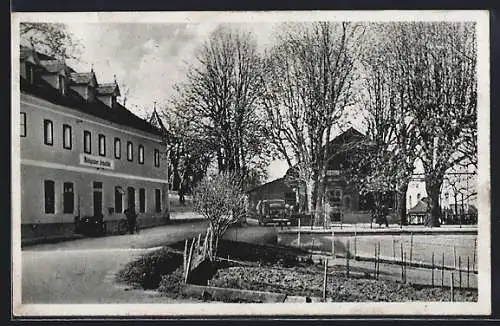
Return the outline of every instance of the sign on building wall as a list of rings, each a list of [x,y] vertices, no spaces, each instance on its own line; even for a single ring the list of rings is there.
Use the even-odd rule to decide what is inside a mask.
[[[84,154],[80,154],[80,164],[82,165],[105,169],[114,170],[114,160],[111,160],[106,158]]]
[[[327,170],[326,173],[327,176],[340,176],[340,170]]]

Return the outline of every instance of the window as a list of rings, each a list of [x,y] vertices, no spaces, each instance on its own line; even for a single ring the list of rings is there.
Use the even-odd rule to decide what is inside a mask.
[[[98,136],[99,151],[99,155],[102,156],[106,156],[106,140],[104,135],[100,134]]]
[[[68,149],[72,149],[72,129],[70,125],[64,124],[63,127],[63,148]]]
[[[160,154],[158,149],[155,149],[154,152],[154,165],[155,167],[159,167],[160,165]]]
[[[119,138],[115,138],[114,141],[114,156],[116,159],[120,159],[121,157],[121,140]]]
[[[138,148],[138,160],[140,164],[144,164],[144,149],[143,145],[139,145]]]
[[[102,182],[93,182],[93,188],[96,189],[102,189],[102,184],[103,186]]]
[[[160,213],[161,211],[161,193],[160,189],[155,189],[155,212]]]
[[[68,214],[72,214],[74,211],[74,194],[73,183],[69,182],[65,182],[63,185],[63,213]]]
[[[146,197],[145,190],[144,188],[140,188],[139,191],[139,211],[142,213],[146,212],[145,211]]]
[[[133,159],[133,146],[132,142],[127,142],[127,159],[130,161],[134,160]]]
[[[34,84],[34,70],[32,65],[28,63],[26,63],[26,80],[27,80],[29,84]]]
[[[419,193],[417,193],[417,201],[419,201],[421,196],[421,194]]]
[[[64,76],[60,75],[59,76],[59,90],[62,95],[65,95],[66,86],[65,84],[65,80]]]
[[[90,154],[91,154],[91,135],[90,131],[84,131],[84,152]]]
[[[120,186],[116,186],[115,189],[115,213],[122,213],[123,207],[123,190]]]
[[[53,145],[53,124],[51,120],[46,120],[48,119],[44,120],[44,143],[47,145]]]
[[[21,112],[20,115],[20,136],[22,137],[26,137],[26,114],[25,112]]]
[[[45,208],[45,213],[48,214],[54,214],[55,212],[55,185],[54,181],[50,180],[45,180],[44,183],[44,188]]]
[[[341,201],[342,197],[342,190],[340,189],[335,189],[334,196],[334,201]]]

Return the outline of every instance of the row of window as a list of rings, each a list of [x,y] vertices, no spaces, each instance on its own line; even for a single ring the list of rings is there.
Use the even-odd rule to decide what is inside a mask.
[[[51,146],[53,145],[53,121],[46,119],[44,121],[44,144]],[[67,124],[63,124],[63,148],[70,150],[72,149],[72,127]],[[83,134],[84,146],[84,152],[88,154],[92,154],[92,136],[90,131],[84,130]],[[98,155],[106,157],[106,136],[102,134],[98,134]],[[114,159],[121,159],[121,139],[116,137],[114,140]],[[20,120],[21,132],[21,137],[26,137],[27,131],[26,124],[27,124],[25,112],[21,112]],[[127,141],[127,161],[133,161],[134,146],[132,142]],[[144,164],[144,145],[138,145],[138,160],[139,164]],[[160,153],[158,149],[154,149],[154,167],[160,167]]]
[[[52,180],[44,180],[44,198],[45,196],[44,204],[45,208],[44,209],[46,214],[55,214],[55,182]],[[63,182],[63,214],[73,214],[75,206],[74,186],[72,182]],[[119,186],[115,187],[114,201],[115,205],[114,210],[115,213],[123,213],[123,189]],[[146,210],[146,192],[145,188],[139,188],[139,212],[144,213]],[[161,201],[161,189],[155,189],[155,212],[160,213],[162,208]],[[127,188],[129,199],[132,198],[135,206],[135,189],[131,187]],[[94,192],[102,192],[102,182],[94,182],[93,185]],[[94,208],[97,203],[94,202]],[[101,205],[102,201],[98,204]]]

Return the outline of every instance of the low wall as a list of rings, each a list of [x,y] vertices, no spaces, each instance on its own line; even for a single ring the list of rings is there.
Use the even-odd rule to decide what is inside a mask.
[[[228,302],[250,302],[273,303],[284,303],[288,295],[285,294],[270,292],[247,290],[228,288],[224,288],[207,286],[203,286],[190,284],[186,284],[182,290],[184,295],[195,298]]]

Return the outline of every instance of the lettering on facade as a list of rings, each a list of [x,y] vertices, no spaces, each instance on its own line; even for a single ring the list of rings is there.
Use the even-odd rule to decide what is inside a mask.
[[[94,156],[86,154],[80,154],[80,164],[82,165],[89,166],[97,168],[101,168],[110,170],[114,170],[114,161],[109,159]]]

